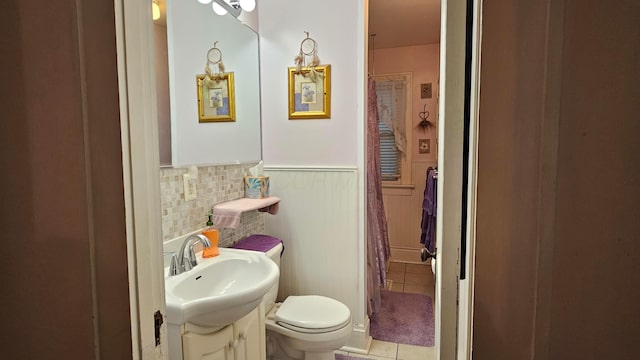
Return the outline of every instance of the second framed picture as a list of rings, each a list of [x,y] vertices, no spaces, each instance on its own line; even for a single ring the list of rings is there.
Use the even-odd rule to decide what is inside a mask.
[[[330,86],[331,82],[330,65],[325,65],[312,68],[303,68],[298,70],[294,67],[289,68],[289,119],[326,119],[331,117],[330,112],[330,103],[331,95]],[[311,73],[315,70],[315,74]]]
[[[205,75],[197,75],[198,106],[199,122],[231,122],[235,121],[235,109],[234,80],[233,73],[225,73],[221,75],[212,77]]]

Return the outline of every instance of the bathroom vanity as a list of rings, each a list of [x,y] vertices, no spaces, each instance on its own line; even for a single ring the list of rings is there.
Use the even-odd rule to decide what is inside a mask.
[[[220,330],[207,334],[207,328],[188,323],[184,324],[182,337],[182,351],[184,360],[218,359],[223,360],[253,360],[266,359],[265,324],[264,305],[260,305],[244,317]]]
[[[279,270],[275,263],[261,252],[224,248],[220,248],[220,255],[212,258],[203,258],[197,255],[197,265],[191,269],[172,276],[166,267],[165,288],[169,350],[169,360],[223,359],[228,360],[262,360],[266,358],[265,311],[263,303],[264,296],[278,282]]]

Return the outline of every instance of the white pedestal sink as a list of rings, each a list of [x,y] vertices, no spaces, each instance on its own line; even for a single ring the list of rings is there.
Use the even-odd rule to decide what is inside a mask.
[[[220,248],[220,255],[213,258],[202,259],[198,254],[198,266],[177,276],[165,276],[166,307],[168,324],[181,325],[187,322],[209,328],[213,331],[220,329],[245,316],[259,305],[263,297],[279,279],[279,270],[276,264],[263,253],[243,250]]]

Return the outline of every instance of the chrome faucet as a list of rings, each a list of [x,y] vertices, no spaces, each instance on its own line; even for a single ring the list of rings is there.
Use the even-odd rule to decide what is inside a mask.
[[[189,270],[198,265],[194,251],[194,247],[198,242],[202,243],[204,247],[209,247],[212,245],[206,236],[199,234],[193,234],[186,238],[181,247],[177,255],[177,259],[175,253],[172,258],[169,274],[172,276],[177,275]],[[184,254],[186,250],[187,254]]]

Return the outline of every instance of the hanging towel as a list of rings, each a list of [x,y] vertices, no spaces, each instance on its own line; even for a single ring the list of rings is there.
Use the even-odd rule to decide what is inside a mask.
[[[437,203],[437,170],[429,167],[426,174],[426,180],[422,207],[421,234],[420,241],[430,253],[434,253],[436,237],[436,225]]]

